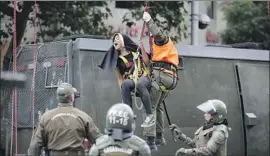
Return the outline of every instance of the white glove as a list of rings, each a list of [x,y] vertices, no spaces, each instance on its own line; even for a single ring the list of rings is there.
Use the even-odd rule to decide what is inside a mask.
[[[143,15],[143,19],[145,22],[149,22],[151,19],[151,17],[149,13],[148,12],[144,12]]]

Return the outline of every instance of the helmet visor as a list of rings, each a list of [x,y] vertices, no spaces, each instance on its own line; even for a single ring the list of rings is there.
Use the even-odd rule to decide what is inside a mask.
[[[197,106],[197,108],[207,114],[212,114],[212,115],[216,113],[216,110],[211,100],[209,100]]]

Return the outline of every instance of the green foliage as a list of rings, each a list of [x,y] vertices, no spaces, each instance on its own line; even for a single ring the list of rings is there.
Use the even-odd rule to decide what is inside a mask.
[[[110,10],[107,6],[107,2],[103,1],[42,1],[37,2],[38,8],[38,12],[37,17],[39,17],[38,26],[41,30],[37,34],[42,37],[49,37],[54,38],[61,34],[68,35],[81,34],[102,35],[107,36],[111,35],[112,27],[106,27],[103,20],[109,18],[107,17],[112,16]],[[26,27],[23,23],[30,21],[31,26],[33,26],[33,14],[31,13],[34,9],[34,2],[28,1],[24,1],[18,3],[17,20],[17,31],[20,27],[20,31],[24,32]],[[12,21],[13,17],[13,11],[12,2],[5,1],[7,2],[0,2],[0,17],[3,17],[5,15]],[[0,38],[6,38],[12,34],[12,27],[13,23],[11,22],[8,22],[5,27],[0,29]],[[17,36],[17,38],[21,38],[24,33],[21,33],[21,36]],[[21,18],[22,14],[26,15],[25,18]]]
[[[86,34],[97,35],[110,36],[111,34],[112,27],[106,27],[103,19],[108,19],[109,16],[112,16],[110,9],[107,6],[107,2],[103,1],[79,1],[71,2],[73,1],[61,2],[53,1],[55,2],[45,1],[42,2],[39,2],[40,13],[38,15],[42,22],[41,23],[42,26],[49,26],[49,29],[44,29],[41,31],[42,35],[46,35],[50,36],[55,37],[62,33],[66,36],[70,35],[79,34]]]
[[[184,4],[187,2],[179,1],[150,1],[149,0],[148,5],[150,8],[149,12],[156,23],[161,29],[166,30],[170,32],[174,29],[177,32],[174,34],[170,33],[172,40],[173,40],[177,42],[187,38],[187,27],[186,23],[185,18],[187,14],[187,10],[185,9]],[[140,2],[136,1],[133,6],[135,8],[131,10],[132,16],[134,18],[137,20],[142,20],[144,2]],[[126,15],[123,18],[123,22],[130,20],[131,19],[128,19]]]
[[[229,44],[245,42],[257,42],[261,43],[269,41],[270,43],[270,25],[268,21],[267,2],[265,1],[261,1],[253,2],[249,0],[240,0],[238,1],[234,1],[223,4],[223,8],[222,8],[224,12],[225,18],[227,21],[228,27],[221,35],[222,39],[225,44]]]

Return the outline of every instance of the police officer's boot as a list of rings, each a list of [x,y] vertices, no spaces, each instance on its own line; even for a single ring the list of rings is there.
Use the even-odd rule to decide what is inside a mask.
[[[156,136],[155,142],[157,146],[162,146],[166,145],[166,141],[162,133],[157,133]]]
[[[157,147],[155,141],[155,137],[150,136],[146,138],[148,139],[146,141],[151,150],[156,151],[157,149]]]

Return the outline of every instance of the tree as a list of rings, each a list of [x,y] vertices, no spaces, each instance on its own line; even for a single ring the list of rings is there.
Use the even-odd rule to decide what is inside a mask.
[[[176,1],[150,1],[149,0],[148,5],[150,8],[149,12],[154,20],[158,26],[165,30],[169,32],[173,30],[177,32],[175,34],[171,33],[170,36],[175,42],[180,41],[186,38],[187,38],[187,27],[186,23],[185,18],[188,12],[187,11],[184,6],[186,2]],[[137,2],[133,2],[132,6],[134,7],[131,11],[132,18],[134,18],[137,20],[141,20],[143,11],[142,6],[144,6],[144,2],[140,2],[136,1]],[[126,22],[130,20],[126,14],[123,18],[123,22]]]
[[[249,0],[240,0],[238,1],[228,2],[224,4],[222,8],[224,12],[226,21],[227,21],[228,27],[225,31],[221,34],[222,40],[225,44],[230,44],[246,42],[254,42],[270,44],[270,25],[268,21],[269,19],[268,20],[267,2],[265,1],[255,1],[253,2]]]
[[[104,19],[106,19],[110,16],[112,16],[110,9],[107,6],[107,2],[103,1],[74,1],[76,2],[69,1],[63,2],[65,1],[56,1],[52,2],[48,1],[38,1],[37,4],[38,12],[37,14],[39,31],[37,35],[44,39],[49,38],[54,39],[61,34],[65,35],[84,34],[99,35],[110,36],[111,34],[112,27],[105,26]],[[33,1],[22,1],[17,3],[17,19],[16,23],[17,39],[17,45],[19,45],[23,39],[24,34],[26,30],[27,24],[30,20],[30,25],[33,26],[34,15],[32,14],[35,7]],[[13,2],[3,1],[0,4],[0,17],[8,17],[9,21],[10,22],[6,22],[5,27],[0,29],[0,38],[3,39],[7,38],[12,35],[13,17]],[[11,40],[7,54],[8,59],[12,57],[12,49],[13,45]]]

